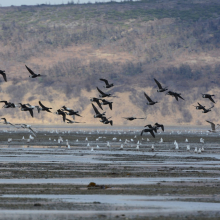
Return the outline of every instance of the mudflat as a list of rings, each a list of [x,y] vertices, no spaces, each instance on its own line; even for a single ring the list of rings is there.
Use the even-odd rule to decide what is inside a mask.
[[[0,131],[0,219],[109,219],[212,219],[220,219],[220,137],[219,133],[209,133],[204,130],[171,129],[165,132],[158,132],[155,139],[147,133],[140,137],[140,130],[136,129],[125,130],[121,129],[113,130],[82,129],[76,130],[65,129],[59,130],[51,129],[45,130],[39,130],[36,137],[32,134],[25,131],[8,130]],[[173,145],[175,140],[178,145]],[[204,141],[200,142],[202,137]]]

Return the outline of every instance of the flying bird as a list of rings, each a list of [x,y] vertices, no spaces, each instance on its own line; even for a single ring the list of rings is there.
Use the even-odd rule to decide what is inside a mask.
[[[6,120],[6,118],[2,118],[0,119],[4,120],[3,124],[10,125],[11,125],[17,128],[16,126]]]
[[[60,109],[58,109],[56,113],[56,114],[61,115],[62,115],[64,123],[66,119],[66,113]]]
[[[205,108],[205,106],[204,106],[199,103],[198,102],[198,106],[193,106],[196,107],[197,110],[204,110]]]
[[[154,78],[155,81],[159,89],[158,88],[157,92],[163,92],[169,89],[166,88],[168,87],[164,87],[164,89],[159,82]]]
[[[25,66],[31,75],[28,77],[35,78],[41,76],[41,74],[35,74],[30,68],[25,65]]]
[[[141,132],[141,136],[142,136],[144,132],[149,132],[155,139],[155,135],[152,128],[146,128],[148,129],[143,129]]]
[[[155,126],[153,126],[150,124],[143,126],[145,127],[149,127],[147,128],[151,129],[156,133],[157,133],[157,129],[159,129]]]
[[[214,123],[207,120],[205,121],[209,123],[210,123],[211,127],[211,130],[207,130],[211,132],[216,132],[216,130],[220,125],[220,123],[219,125],[218,123],[216,128]]]
[[[106,86],[102,86],[105,88],[110,88],[114,86],[113,82],[111,85],[110,83],[109,85],[108,80],[100,78],[101,81],[105,82]]]
[[[1,102],[5,103],[5,105],[1,108],[14,108],[17,106],[15,104],[10,102],[4,101],[0,101]]]
[[[7,78],[6,75],[5,70],[0,70],[0,73],[3,77],[5,82],[7,82]]]
[[[105,111],[104,113],[100,113],[93,103],[92,104],[93,108],[95,112],[94,118],[101,118],[105,115]]]
[[[208,109],[204,108],[203,109],[202,113],[207,113],[211,111],[211,110],[214,106],[214,105]]]
[[[129,117],[122,117],[127,120],[132,121],[136,119],[145,119],[147,118],[143,118]]]
[[[144,91],[144,94],[148,101],[147,105],[153,105],[159,102],[155,101],[157,102],[152,101],[152,100]]]
[[[110,94],[105,93],[102,91],[97,87],[97,91],[98,90],[100,94],[99,97],[103,98],[108,97],[115,97],[117,96],[113,96]]]
[[[33,118],[33,108],[32,107],[28,107],[26,104],[19,103],[17,104],[20,104],[21,110],[22,111],[29,111],[29,112]]]
[[[67,123],[71,124],[76,123],[86,123],[84,122],[78,122],[70,120],[66,118],[67,122]]]
[[[42,104],[40,100],[39,102],[40,107],[41,106],[40,110],[50,112],[51,113],[50,109],[53,109],[48,107],[47,107]]]
[[[113,121],[112,120],[108,120],[112,117],[106,118],[105,116],[103,117],[102,117],[100,122],[102,122],[104,124],[111,124],[111,127],[113,125]]]
[[[31,125],[23,124],[17,124],[15,125],[20,125],[22,129],[23,128],[26,128],[30,130],[34,136],[36,136],[36,132],[31,128]]]
[[[94,97],[89,100],[92,102],[96,102],[100,109],[101,108],[103,111],[100,101],[101,99],[98,98],[94,98]]]
[[[69,112],[65,114],[70,115],[72,115],[73,119],[75,119],[75,115],[81,117],[83,116],[79,115],[78,111],[73,111],[75,110],[65,107],[67,106],[62,106],[63,109],[62,110]]]
[[[183,100],[185,99],[181,97],[181,93],[171,92],[173,91],[169,91],[165,94],[167,95],[171,95],[169,96],[175,97],[175,98],[178,102],[178,98],[181,98]]]
[[[212,97],[212,96],[216,96],[214,95],[206,94],[202,94],[203,99],[204,98],[207,98],[214,103],[215,103],[215,102]]]
[[[101,105],[109,105],[109,107],[112,111],[112,103],[114,102],[110,102],[104,99],[102,99],[102,101]]]
[[[163,124],[155,123],[155,125],[157,128],[157,129],[161,128],[163,132],[164,130],[164,125]]]

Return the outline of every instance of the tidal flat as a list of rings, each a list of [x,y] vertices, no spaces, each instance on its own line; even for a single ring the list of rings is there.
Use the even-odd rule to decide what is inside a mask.
[[[38,129],[36,137],[27,131],[7,130],[0,130],[0,219],[141,219],[214,219],[220,219],[220,133],[209,133],[204,129],[169,128],[164,132],[158,132],[155,139],[147,133],[140,137],[140,129],[136,128],[132,129],[82,129],[53,129]],[[205,149],[200,153],[195,153],[195,148]],[[178,150],[174,144],[175,140],[178,144]],[[204,144],[199,140],[204,138]],[[188,145],[191,150],[186,150]]]

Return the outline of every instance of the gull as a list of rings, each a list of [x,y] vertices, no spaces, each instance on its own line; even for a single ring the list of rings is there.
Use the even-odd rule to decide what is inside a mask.
[[[197,153],[200,154],[201,154],[201,149],[200,147]]]
[[[205,121],[211,124],[211,130],[207,130],[210,132],[216,132],[216,130],[220,125],[220,124],[217,124],[217,127],[214,126],[216,125],[212,122],[207,120]]]
[[[6,118],[2,118],[0,119],[4,120],[3,124],[10,125],[11,125],[17,128],[16,126],[6,120]]]
[[[0,73],[3,77],[5,82],[7,82],[7,78],[6,75],[5,70],[0,70]]]
[[[197,153],[197,147],[195,147],[194,153]]]
[[[184,141],[188,143],[188,139],[186,138],[187,139]]]
[[[28,131],[31,131],[34,136],[36,136],[36,132],[31,128],[31,125],[23,124],[14,124],[16,125],[20,125],[21,128],[26,128],[30,130]]]
[[[120,149],[123,149],[123,144],[121,144]]]
[[[163,143],[163,138],[161,138],[160,141],[160,143]]]
[[[190,145],[187,145],[187,151],[190,151]]]
[[[152,144],[151,150],[154,151],[155,149],[154,148],[154,144]]]

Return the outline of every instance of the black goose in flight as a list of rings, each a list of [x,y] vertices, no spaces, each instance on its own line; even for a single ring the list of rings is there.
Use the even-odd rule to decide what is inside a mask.
[[[112,111],[112,103],[114,102],[110,102],[104,99],[102,99],[102,101],[101,105],[109,105],[109,107]]]
[[[204,98],[206,98],[210,99],[210,102],[211,100],[214,104],[215,102],[212,97],[212,96],[216,96],[214,95],[206,94],[202,94],[203,99]]]
[[[56,114],[61,115],[62,115],[64,123],[66,119],[66,113],[60,109],[58,109],[56,113]]]
[[[169,96],[175,97],[175,98],[178,102],[178,98],[182,98],[180,99],[185,100],[181,97],[181,93],[171,92],[173,91],[169,91],[165,94],[167,95],[171,95]]]
[[[105,93],[102,91],[97,87],[98,92],[99,90],[100,95],[99,96],[100,98],[111,97],[116,97],[114,96],[113,96],[110,94]]]
[[[100,109],[101,108],[103,111],[100,101],[101,99],[93,97],[93,98],[90,99],[91,102],[96,102]]]
[[[30,68],[25,65],[25,66],[31,75],[28,77],[35,78],[41,76],[41,74],[35,74]]]
[[[157,127],[155,126],[153,126],[150,124],[143,126],[145,127],[149,127],[147,128],[152,129],[156,134],[157,132]]]
[[[211,132],[216,132],[216,130],[220,125],[220,123],[219,125],[218,123],[216,128],[215,123],[211,122],[207,120],[205,121],[211,124],[211,130],[207,130]]]
[[[39,101],[39,105],[41,106],[40,110],[42,111],[46,111],[51,113],[50,109],[51,109],[53,108],[49,108],[45,106],[40,102],[42,101]]]
[[[105,115],[105,111],[104,113],[100,113],[96,107],[95,107],[93,103],[92,104],[93,108],[95,112],[94,118],[101,118]]]
[[[144,94],[148,101],[147,105],[153,105],[159,102],[155,101],[157,102],[152,101],[152,100],[144,91]]]
[[[111,85],[110,83],[109,85],[108,80],[100,78],[101,81],[105,82],[106,86],[102,86],[105,88],[110,88],[114,86],[113,82]]]
[[[153,131],[153,128],[146,128],[148,129],[143,129],[141,132],[141,136],[142,136],[144,132],[149,132],[155,139],[155,135]]]
[[[198,102],[198,106],[193,106],[196,107],[197,110],[204,110],[205,106],[204,106],[199,103]]]
[[[211,111],[211,110],[214,106],[214,105],[208,109],[204,108],[203,109],[202,113],[207,113]]]
[[[3,124],[15,126],[13,127],[17,127],[16,126],[6,120],[6,118],[0,118],[5,121],[4,122]]]
[[[7,82],[7,78],[6,75],[5,70],[0,70],[0,73],[3,77],[5,82]]]
[[[66,118],[67,122],[67,123],[71,124],[76,123],[86,123],[84,122],[78,122],[70,120]]]
[[[25,104],[19,103],[21,108],[21,111],[29,111],[32,117],[33,117],[33,108],[31,107],[29,107]]]
[[[164,125],[163,124],[155,123],[155,125],[157,128],[157,129],[161,128],[163,132],[164,130]]]
[[[111,127],[113,125],[113,121],[108,119],[112,118],[111,117],[107,118],[105,116],[101,118],[100,122],[102,122],[104,124],[111,124]]]
[[[5,105],[1,108],[14,108],[17,106],[15,104],[10,102],[4,101],[0,101],[1,102],[5,103]]]
[[[69,115],[73,117],[73,119],[75,119],[75,115],[81,117],[83,116],[79,115],[78,111],[74,111],[74,110],[69,108],[65,106],[62,106],[63,109],[61,110],[64,110],[68,112],[68,113],[65,114]]]
[[[122,117],[127,120],[132,121],[136,119],[145,119],[147,118],[143,118],[129,117]]]
[[[154,78],[155,81],[159,89],[158,88],[157,92],[163,92],[169,89],[166,88],[168,87],[164,87],[164,89],[159,82]]]

